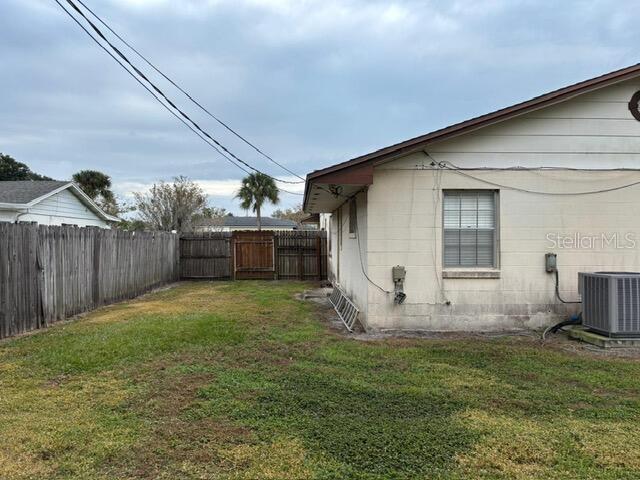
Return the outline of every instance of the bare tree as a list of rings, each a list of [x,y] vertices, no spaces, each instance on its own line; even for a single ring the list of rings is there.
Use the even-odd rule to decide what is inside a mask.
[[[296,221],[294,222],[299,223],[305,218],[309,216],[302,209],[302,205],[298,204],[293,208],[289,208],[284,210],[278,209],[272,213],[272,217],[275,218]]]
[[[223,231],[224,227],[224,218],[229,215],[225,208],[212,206],[203,208],[201,213],[198,214],[193,217],[193,225],[197,230],[214,232]]]
[[[158,230],[184,232],[191,230],[193,218],[197,215],[201,215],[206,205],[206,194],[199,185],[183,176],[175,177],[173,183],[161,182],[153,185],[148,193],[134,193],[137,210],[141,219],[152,229]]]

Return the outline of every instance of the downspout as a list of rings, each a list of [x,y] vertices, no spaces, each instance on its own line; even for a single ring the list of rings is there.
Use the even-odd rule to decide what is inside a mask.
[[[30,211],[26,210],[21,213],[18,214],[14,220],[14,223],[19,223],[19,219],[23,216],[28,214],[29,212]]]

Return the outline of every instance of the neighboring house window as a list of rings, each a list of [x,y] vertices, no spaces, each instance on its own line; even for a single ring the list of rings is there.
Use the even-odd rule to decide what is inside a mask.
[[[357,207],[356,200],[352,199],[349,204],[349,233],[352,238],[357,232]]]
[[[444,240],[444,253],[443,258],[445,267],[497,267],[497,238],[496,217],[498,192],[491,190],[450,190],[444,192],[443,214]]]

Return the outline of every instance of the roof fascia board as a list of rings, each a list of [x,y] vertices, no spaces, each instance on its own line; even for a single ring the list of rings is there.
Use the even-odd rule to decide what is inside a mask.
[[[640,75],[640,63],[540,95],[529,100],[482,115],[399,143],[353,159],[312,172],[307,175],[302,209],[306,211],[310,187],[314,183],[320,183],[322,177],[334,172],[367,164],[374,166],[389,162],[406,155],[424,150],[430,144],[471,133],[490,126],[542,109],[567,101],[588,93],[636,78]]]
[[[85,203],[96,213],[104,219],[108,221],[117,222],[122,221],[117,217],[112,216],[103,211],[83,190],[74,183],[71,182],[69,185],[75,194],[80,197],[81,201]]]
[[[6,203],[0,203],[0,209],[5,210],[26,210],[30,207],[26,204],[22,204]]]
[[[25,204],[28,208],[32,207],[46,199],[70,187],[73,184],[69,182],[41,196],[34,199],[26,204]]]
[[[370,161],[374,161],[378,164],[389,161],[401,156],[420,151],[429,144],[446,140],[463,135],[539,110],[562,103],[588,93],[632,79],[640,75],[640,71],[635,70],[618,77],[608,79],[583,87],[579,90],[555,94],[551,92],[529,100],[471,119],[461,122],[391,146],[379,150],[308,174],[307,181],[314,180],[331,172],[351,167]],[[493,116],[496,118],[485,118]]]
[[[84,191],[75,184],[73,182],[71,185],[75,192],[76,192],[83,197],[90,207],[94,208],[96,212],[106,220],[114,222],[121,222],[121,219],[115,216],[110,215],[103,211]]]
[[[363,165],[357,165],[334,172],[329,172],[326,174],[314,179],[317,183],[337,184],[344,185],[371,185],[373,182],[373,164],[367,164]]]

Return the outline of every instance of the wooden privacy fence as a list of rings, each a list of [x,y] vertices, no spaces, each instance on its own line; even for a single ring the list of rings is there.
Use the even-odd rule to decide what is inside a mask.
[[[168,233],[129,232],[91,228],[61,227],[0,223],[0,339],[46,326],[55,321],[114,302],[135,297],[155,287],[179,279],[179,241],[177,235]]]
[[[41,226],[0,222],[0,339],[44,327],[54,322],[110,303],[135,297],[159,285],[183,278],[230,279],[294,279],[311,280],[327,278],[327,244],[325,231],[211,233],[179,236],[170,233],[129,232],[91,228]]]
[[[231,261],[231,242],[232,238],[231,233],[214,232],[216,233],[210,233],[182,235],[180,239],[180,272],[181,278],[201,279],[230,279],[232,270]]]
[[[237,231],[232,233],[226,232],[217,232],[183,235],[180,240],[181,262],[181,277],[185,279],[203,278],[208,279],[284,279],[321,280],[327,278],[327,248],[326,231]]]

